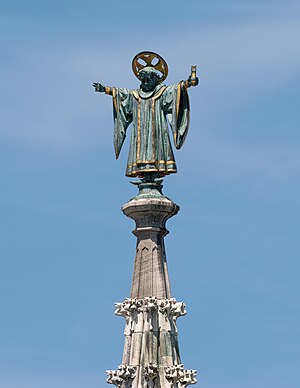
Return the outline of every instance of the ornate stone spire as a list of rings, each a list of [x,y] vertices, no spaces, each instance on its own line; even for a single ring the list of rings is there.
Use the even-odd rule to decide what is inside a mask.
[[[179,207],[172,201],[161,194],[161,182],[153,183],[149,189],[149,183],[139,185],[140,192],[138,196],[131,200],[122,207],[124,214],[135,221],[136,227],[133,232],[137,239],[134,268],[130,298],[126,298],[123,302],[115,304],[115,314],[125,318],[125,342],[122,363],[116,371],[107,371],[108,376],[107,382],[121,388],[183,388],[188,385],[196,383],[196,370],[186,370],[181,362],[178,341],[177,319],[186,314],[185,303],[177,301],[171,294],[164,242],[164,238],[168,232],[166,228],[166,221],[179,212]]]

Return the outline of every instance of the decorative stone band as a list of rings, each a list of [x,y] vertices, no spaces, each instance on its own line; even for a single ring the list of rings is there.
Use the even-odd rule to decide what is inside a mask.
[[[121,388],[130,388],[132,387],[132,383],[135,377],[137,368],[132,366],[120,365],[117,370],[107,370],[106,372],[108,376],[107,380],[107,383],[116,385],[116,387]]]
[[[184,369],[183,364],[168,366],[164,367],[164,376],[160,376],[160,368],[155,364],[145,364],[141,371],[144,376],[142,380],[146,382],[148,388],[155,388],[158,379],[163,379],[165,378],[171,388],[184,388],[189,385],[197,383],[196,375],[198,371],[190,369]],[[110,370],[106,371],[108,377],[106,381],[110,384],[114,384],[118,388],[131,388],[136,377],[137,371],[137,366],[119,365],[117,370]],[[136,387],[137,382],[134,383]],[[161,370],[162,374],[163,370]]]
[[[165,229],[165,226],[168,219],[177,214],[180,208],[174,202],[169,199],[165,197],[159,197],[161,198],[134,199],[122,206],[122,210],[125,215],[135,220],[137,231],[146,227],[156,227],[160,229]]]
[[[196,377],[197,371],[184,369],[184,365],[182,364],[163,367],[162,369],[155,364],[145,364],[141,371],[144,376],[141,380],[146,382],[147,388],[155,388],[158,380],[156,379],[166,379],[166,382],[170,388],[184,388],[189,385],[197,383]],[[109,370],[106,372],[108,376],[106,381],[110,384],[114,384],[118,388],[131,388],[133,385],[137,387],[138,381],[134,382],[138,368],[134,366],[120,365],[117,370]],[[165,376],[160,375],[160,370],[164,375]]]
[[[115,315],[122,316],[126,319],[125,335],[129,335],[135,332],[136,333],[140,332],[164,330],[176,334],[178,334],[176,323],[178,317],[186,315],[186,305],[182,302],[177,302],[175,298],[165,299],[158,299],[155,297],[150,296],[140,300],[136,299],[126,298],[124,302],[120,303],[115,303],[116,310],[115,311]]]
[[[169,366],[165,367],[165,376],[168,381],[169,382],[171,387],[178,388],[184,388],[188,386],[189,385],[197,383],[196,377],[197,371],[195,370],[190,370],[184,369],[183,363],[179,365]]]

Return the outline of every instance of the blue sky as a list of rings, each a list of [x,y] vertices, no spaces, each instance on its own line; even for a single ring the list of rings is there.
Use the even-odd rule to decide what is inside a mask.
[[[300,79],[300,8],[296,1],[155,1],[151,2],[51,1],[11,1],[0,1],[1,62],[0,115],[1,232],[0,311],[0,388],[56,388],[105,387],[105,370],[117,367],[121,360],[124,322],[113,315],[114,303],[129,295],[135,245],[132,222],[121,214],[120,208],[136,191],[124,175],[128,146],[126,141],[120,160],[115,161],[112,145],[112,110],[110,97],[93,93],[91,85],[94,81],[132,88],[138,84],[131,70],[131,60],[136,53],[143,50],[157,51],[168,61],[170,73],[166,82],[170,84],[188,76],[191,64],[197,64],[201,85],[191,90],[191,126],[186,144],[175,156],[180,173],[165,179],[164,192],[181,206],[181,212],[167,224],[170,231],[166,243],[173,296],[187,303],[188,313],[179,323],[182,359],[186,367],[198,369],[199,388],[298,388],[300,384],[299,222],[300,216],[300,147],[298,98]]]

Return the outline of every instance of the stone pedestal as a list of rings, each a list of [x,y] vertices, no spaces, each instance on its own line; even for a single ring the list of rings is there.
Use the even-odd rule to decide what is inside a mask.
[[[126,298],[124,302],[115,304],[116,308],[115,314],[125,318],[125,342],[122,363],[117,370],[106,371],[108,375],[107,382],[121,388],[172,388],[183,388],[190,384],[196,383],[196,370],[186,370],[181,362],[178,343],[178,333],[176,323],[177,318],[186,314],[184,302],[178,302],[171,295],[170,286],[164,242],[164,238],[168,232],[166,228],[166,221],[179,212],[179,206],[161,194],[153,196],[150,189],[149,193],[144,190],[142,194],[121,207],[124,214],[135,221],[136,227],[133,232],[137,239],[133,278],[130,298]]]
[[[136,298],[140,299],[151,296],[155,296],[158,298],[170,298],[171,294],[164,243],[164,238],[168,232],[165,226],[167,220],[179,212],[179,207],[169,199],[163,197],[161,198],[137,199],[131,201],[122,207],[124,214],[133,219],[136,223],[136,228],[133,232],[137,238],[136,253],[135,259],[131,293],[131,298]]]

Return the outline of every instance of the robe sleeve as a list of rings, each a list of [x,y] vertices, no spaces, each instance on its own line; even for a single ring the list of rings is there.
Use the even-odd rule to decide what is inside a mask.
[[[190,114],[189,99],[187,91],[182,82],[167,87],[162,97],[162,107],[167,117],[173,133],[174,143],[176,149],[180,149],[184,142],[189,128]]]
[[[132,121],[132,95],[127,88],[120,88],[112,87],[113,107],[114,129],[114,147],[115,151],[116,159],[118,159],[120,152],[126,136],[126,131],[129,125]]]

